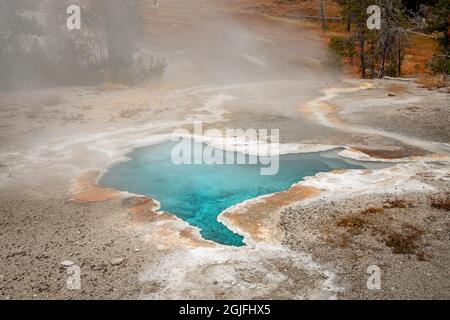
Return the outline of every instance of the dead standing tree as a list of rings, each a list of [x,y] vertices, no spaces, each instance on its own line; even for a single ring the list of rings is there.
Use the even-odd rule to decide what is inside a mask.
[[[108,0],[102,2],[100,7],[103,13],[104,27],[104,31],[106,38],[108,57],[108,69],[110,73],[111,80],[117,80],[124,71],[130,69],[132,64],[132,57],[135,50],[134,45],[132,27],[132,15],[130,3],[119,0]]]
[[[326,13],[325,0],[320,0],[320,13],[322,21],[322,29],[326,30]]]
[[[366,22],[368,17],[366,12],[368,6],[372,4],[372,1],[368,0],[347,0],[343,3],[342,8],[343,8],[342,13],[343,18],[347,21],[351,21],[356,24],[356,28],[353,32],[351,39],[354,39],[357,44],[359,54],[361,78],[365,78],[366,76],[367,63],[366,54],[367,31],[367,26]]]
[[[402,10],[402,5],[400,0],[381,0],[381,11],[382,15],[381,26],[377,41],[377,50],[380,60],[379,78],[383,78],[386,74],[387,63],[389,66],[389,74],[392,75],[401,74],[401,69],[405,51],[409,43],[408,37],[406,32],[402,25],[404,17]]]
[[[402,28],[398,28],[395,37],[395,44],[394,48],[397,53],[397,68],[398,76],[402,76],[402,67],[404,60],[405,54],[405,50],[409,47],[410,43],[406,30]]]

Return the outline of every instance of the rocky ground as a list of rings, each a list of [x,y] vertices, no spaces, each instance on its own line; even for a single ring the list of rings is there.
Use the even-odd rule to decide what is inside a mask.
[[[450,139],[450,131],[447,126],[450,121],[448,110],[450,103],[450,96],[441,93],[448,93],[448,89],[436,90],[429,90],[411,82],[387,80],[381,82],[374,80],[375,86],[368,90],[348,94],[335,100],[334,104],[339,108],[339,115],[345,118],[348,124],[365,125],[382,130],[394,132],[400,132],[407,136],[432,141],[448,143]]]
[[[87,206],[69,203],[64,195],[59,195],[55,191],[43,198],[20,190],[16,192],[12,189],[1,193],[1,233],[2,247],[0,272],[1,276],[0,290],[2,299],[101,299],[105,298],[116,299],[124,299],[136,297],[142,288],[137,279],[142,263],[155,255],[153,247],[145,246],[131,233],[125,232],[123,226],[130,223],[125,212],[117,209],[117,204],[113,202],[103,202]],[[66,282],[69,276],[62,261],[70,261],[81,268],[82,290],[67,290]]]
[[[310,252],[319,262],[334,266],[340,276],[339,284],[344,290],[341,297],[347,299],[449,299],[449,279],[450,274],[449,263],[450,259],[447,248],[449,244],[449,215],[448,210],[433,208],[429,197],[422,194],[394,195],[386,193],[374,196],[358,196],[348,199],[333,201],[332,205],[322,201],[315,202],[309,205],[290,208],[283,211],[280,226],[286,233],[285,244],[294,250]],[[369,290],[366,284],[370,274],[368,270],[370,266],[379,266],[381,273],[381,290]],[[448,197],[448,189],[435,197]]]

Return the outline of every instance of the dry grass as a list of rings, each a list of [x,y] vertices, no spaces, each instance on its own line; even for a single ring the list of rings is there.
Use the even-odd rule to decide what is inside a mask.
[[[435,208],[450,211],[450,193],[448,193],[444,195],[434,196],[430,196],[431,207]]]
[[[371,236],[381,241],[396,254],[416,254],[417,258],[422,261],[426,260],[426,256],[425,252],[419,250],[419,244],[425,231],[415,225],[408,223],[399,224],[398,220],[386,210],[407,208],[411,207],[404,199],[395,198],[387,201],[384,207],[370,207],[360,212],[339,217],[334,220],[335,226],[330,225],[322,230],[326,240],[331,244],[341,248],[347,248],[351,245],[357,243],[356,236],[363,236],[363,234]]]
[[[408,203],[404,200],[402,199],[396,198],[394,199],[388,200],[385,205],[386,208],[406,208],[408,207]]]
[[[275,18],[286,18],[296,24],[301,25],[302,28],[317,30],[316,34],[327,44],[328,44],[332,36],[349,36],[350,34],[346,29],[346,24],[342,22],[328,22],[326,31],[321,30],[321,20],[301,20],[296,18],[301,15],[320,16],[320,4],[319,0],[260,0],[256,5],[254,1],[249,0],[247,1],[240,1],[239,5],[243,10],[257,12]],[[414,34],[409,34],[410,46],[406,51],[404,61],[402,68],[402,76],[408,76],[424,74],[428,72],[426,65],[436,49],[437,44],[434,39]],[[355,76],[359,76],[358,58],[352,60],[348,59],[344,59],[344,72],[349,75]],[[326,12],[328,17],[339,17],[341,9],[337,1],[329,0],[326,3]]]
[[[403,228],[400,232],[396,231],[388,231],[384,241],[386,245],[392,249],[394,253],[399,254],[415,254],[418,247],[418,243],[424,233],[424,231],[410,224],[403,224]]]
[[[346,229],[346,232],[352,235],[356,235],[361,234],[364,228],[370,228],[372,224],[371,220],[373,215],[380,214],[384,212],[384,208],[376,207],[370,207],[358,213],[348,215],[338,218],[336,222],[336,226]],[[346,241],[347,244],[351,241]]]
[[[442,76],[426,74],[424,74],[417,78],[415,82],[422,86],[423,87],[428,89],[432,89],[450,87],[450,85],[449,81],[444,79]]]
[[[341,248],[348,248],[352,241],[352,237],[351,235],[347,233],[343,233],[338,236],[334,242],[334,244]]]
[[[360,234],[364,228],[371,225],[371,215],[380,214],[384,212],[384,208],[380,207],[370,207],[356,214],[347,215],[340,218],[336,221],[336,226],[347,229],[345,230],[353,235]]]
[[[425,251],[421,250],[420,250],[416,252],[416,256],[419,261],[427,261],[429,257],[428,256]]]
[[[366,220],[360,217],[352,215],[348,216],[346,216],[339,219],[336,224],[338,227],[342,227],[346,229],[349,233],[354,235],[359,234],[361,233],[362,229],[366,226],[367,222]]]
[[[405,53],[404,65],[403,63],[402,69],[403,75],[414,75],[427,73],[427,69],[426,65],[429,60],[433,55],[436,49],[437,44],[434,39],[418,35],[413,34],[409,34],[410,46]]]

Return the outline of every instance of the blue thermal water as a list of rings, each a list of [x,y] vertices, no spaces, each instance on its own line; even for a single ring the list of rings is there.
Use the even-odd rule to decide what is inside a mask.
[[[272,176],[264,176],[260,174],[261,165],[175,165],[171,160],[171,152],[175,142],[168,142],[162,144],[136,150],[129,155],[131,160],[112,168],[100,180],[101,185],[137,194],[145,195],[158,200],[161,204],[161,210],[172,213],[201,230],[202,237],[225,245],[243,246],[243,238],[239,235],[234,233],[217,220],[218,215],[226,209],[241,202],[263,195],[286,190],[306,176],[312,176],[319,172],[327,172],[337,169],[362,169],[360,165],[347,163],[344,159],[337,156],[335,152],[282,155],[279,160],[279,170],[277,174]]]

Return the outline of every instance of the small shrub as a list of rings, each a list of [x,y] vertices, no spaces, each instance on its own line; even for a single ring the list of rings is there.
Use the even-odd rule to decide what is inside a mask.
[[[385,241],[385,242],[387,246],[392,248],[394,253],[399,254],[409,254],[414,253],[414,249],[416,248],[415,242],[415,238],[411,235],[404,235],[400,233],[396,232],[390,232],[390,233]]]
[[[356,51],[353,42],[349,39],[344,37],[338,36],[332,36],[328,46],[330,50],[325,63],[324,62],[325,66],[338,70],[342,70],[343,66],[343,58],[352,58],[356,53]]]
[[[428,89],[443,88],[448,86],[448,80],[445,79],[445,77],[438,75],[430,75],[426,74],[417,78],[415,82]]]
[[[392,199],[388,201],[387,202],[387,207],[390,208],[407,208],[407,202],[404,200],[396,198],[397,199]]]
[[[431,206],[434,208],[441,209],[445,210],[450,211],[450,193],[445,194],[447,195],[439,196],[431,196],[430,198]]]
[[[130,66],[119,66],[110,65],[106,68],[104,78],[105,83],[128,85],[143,85],[155,80],[159,80],[163,75],[167,66],[167,63],[164,58],[157,58],[146,52],[138,52],[133,57]]]
[[[426,252],[422,250],[421,250],[417,252],[416,255],[417,259],[420,261],[427,261],[427,257],[428,259]]]
[[[394,253],[399,254],[414,254],[418,246],[417,243],[421,238],[424,232],[420,229],[412,225],[408,224],[404,224],[402,232],[392,231],[388,232],[387,237],[386,235],[385,243],[388,247],[392,248]]]
[[[449,75],[450,73],[450,57],[447,56],[442,54],[435,54],[427,63],[428,70],[429,69],[432,73],[433,74],[444,74]]]
[[[352,238],[349,234],[345,233],[341,234],[341,236],[340,234],[335,243],[338,247],[343,248],[348,248],[352,240]]]
[[[337,221],[337,226],[346,228],[349,233],[354,234],[358,234],[360,233],[362,228],[366,225],[366,221],[363,219],[359,217],[355,216],[347,216],[342,218]]]
[[[160,79],[163,75],[167,67],[167,61],[163,58],[157,58],[147,53],[143,52],[140,52],[133,57],[133,64],[132,69],[133,81],[140,84],[142,83],[146,83],[153,80]]]

